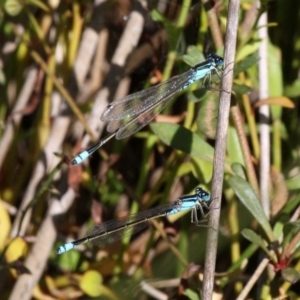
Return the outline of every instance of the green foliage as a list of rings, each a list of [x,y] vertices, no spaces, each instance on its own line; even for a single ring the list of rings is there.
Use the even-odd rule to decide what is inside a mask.
[[[262,227],[270,242],[274,242],[275,240],[272,229],[269,222],[255,193],[253,189],[246,180],[237,176],[230,176],[228,180],[229,185],[230,185],[239,199],[245,206],[261,226]]]
[[[270,252],[267,248],[262,238],[259,236],[253,231],[249,229],[244,229],[242,232],[242,234],[243,236],[254,244],[258,246],[271,258],[272,258],[272,254]]]
[[[92,297],[96,297],[101,295],[102,293],[101,291],[102,277],[98,272],[91,270],[86,272],[85,272],[82,277],[79,284],[81,289],[88,295]]]
[[[176,95],[177,100],[147,128],[121,141],[111,140],[82,165],[70,166],[70,159],[86,145],[87,135],[96,140],[95,128],[103,128],[99,121],[106,102],[175,76],[204,61],[208,51],[222,55],[224,47],[222,39],[226,34],[228,1],[211,1],[213,8],[204,7],[197,1],[150,1],[151,9],[142,8],[140,2],[112,1],[80,1],[56,2],[5,0],[0,6],[1,47],[0,80],[0,240],[2,281],[0,291],[5,299],[14,294],[24,275],[37,280],[35,286],[22,289],[36,299],[67,299],[71,298],[98,299],[150,299],[153,290],[173,298],[200,299],[200,294],[209,215],[197,226],[191,223],[187,213],[177,214],[156,222],[149,222],[150,227],[143,233],[103,247],[82,245],[62,255],[56,255],[56,249],[64,243],[84,237],[89,225],[125,216],[175,200],[182,195],[192,194],[199,185],[209,192],[215,163],[224,163],[219,157],[214,158],[219,110],[220,78],[212,73],[212,85],[207,90],[201,80]],[[283,298],[298,299],[300,260],[299,207],[300,174],[299,167],[300,129],[299,125],[300,67],[300,1],[260,1],[261,8],[257,10],[256,1],[241,1],[238,38],[235,61],[225,64],[223,75],[234,72],[232,93],[232,108],[227,137],[224,180],[222,206],[215,208],[216,199],[212,199],[209,210],[220,209],[219,237],[215,287],[219,298],[235,299],[244,288],[245,282],[256,271],[263,253],[277,276],[262,276],[247,297],[255,299]],[[267,9],[269,20],[267,49],[269,98],[259,99],[258,92],[262,87],[259,69],[261,40],[258,34],[258,17]],[[270,213],[268,217],[261,203],[261,158],[267,155],[272,167],[268,176]],[[270,155],[259,141],[261,129],[268,124],[270,132]],[[262,103],[270,108],[270,119],[262,120],[259,108]],[[144,288],[143,282],[149,283],[150,289]],[[273,292],[267,298],[265,290]],[[88,134],[82,139],[84,129]]]

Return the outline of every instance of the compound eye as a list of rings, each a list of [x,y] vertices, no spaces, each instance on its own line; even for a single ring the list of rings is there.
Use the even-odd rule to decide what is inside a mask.
[[[209,194],[208,194],[204,196],[205,201],[209,201],[211,198]]]

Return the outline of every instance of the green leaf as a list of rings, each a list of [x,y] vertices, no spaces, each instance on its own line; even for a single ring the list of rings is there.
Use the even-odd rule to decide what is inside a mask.
[[[176,177],[183,177],[183,176],[188,174],[188,173],[192,172],[192,166],[191,162],[187,161],[189,162],[187,162],[180,164],[180,165],[176,173]]]
[[[298,220],[294,222],[287,222],[284,226],[283,230],[284,234],[284,238],[282,244],[283,248],[286,248],[287,246],[291,241],[295,235],[299,232],[300,226],[300,220]]]
[[[211,94],[212,93],[207,93],[207,88],[203,87],[202,82],[200,81],[198,81],[193,84],[191,89],[193,89],[194,86],[196,86],[196,88],[195,90],[191,90],[188,94],[188,99],[190,102],[197,103],[201,101],[203,104],[206,98],[207,99]]]
[[[0,84],[3,85],[6,83],[6,76],[2,67],[0,65]]]
[[[207,183],[210,182],[211,178],[212,170],[213,172],[213,167],[211,163],[200,159],[194,156],[191,160],[191,166],[192,164],[191,170],[193,174],[197,180],[203,183]]]
[[[252,90],[252,88],[246,85],[242,84],[235,84],[234,82],[232,89],[236,94],[247,94],[251,92]]]
[[[294,248],[291,254],[291,257],[296,260],[298,260],[300,257],[300,246],[298,246]]]
[[[160,13],[157,9],[153,9],[151,13],[153,20],[158,22],[162,22],[166,31],[168,39],[170,49],[173,50],[175,50],[177,46],[181,30],[175,26],[172,22]]]
[[[259,223],[265,232],[268,237],[270,242],[274,242],[276,240],[269,222],[266,217],[261,205],[253,189],[246,180],[240,177],[236,176],[230,176],[228,180],[229,185],[231,186],[240,200],[253,216]]]
[[[269,42],[268,45],[268,61],[269,89],[269,97],[283,95],[283,83],[282,66],[281,53],[280,49]]]
[[[249,229],[245,229],[241,232],[244,237],[254,244],[258,246],[271,258],[273,257],[267,248],[265,244],[265,243],[261,237],[256,234],[253,230]]]
[[[92,297],[97,297],[101,295],[102,293],[101,289],[102,283],[102,276],[98,272],[93,270],[88,270],[90,271],[85,272],[81,279],[79,283],[81,289],[88,295]]]
[[[294,269],[290,268],[286,268],[281,271],[282,276],[284,279],[285,280],[293,284],[297,282],[298,280],[299,282],[300,277],[300,273]]]
[[[170,146],[175,149],[179,150],[191,155],[202,159],[209,162],[213,163],[213,159],[214,151],[213,147],[209,145],[206,141],[197,134],[192,132],[184,127],[177,124],[165,123],[152,123],[150,126],[153,131],[165,144]],[[226,162],[225,167],[226,172],[232,173],[230,163]]]
[[[188,288],[188,289],[185,290],[182,294],[186,296],[189,299],[193,300],[197,300],[201,299],[199,297],[199,293],[197,293],[194,291]]]
[[[258,49],[261,43],[261,41],[257,41],[250,44],[250,43],[246,45],[240,50],[237,53],[236,57],[236,61],[238,62],[243,60],[248,56],[255,53]]]
[[[300,79],[296,79],[293,83],[293,84],[286,87],[284,93],[287,97],[291,97],[291,98],[295,97],[299,97],[300,95]]]
[[[5,5],[4,3],[4,8],[8,15],[13,16],[15,16],[19,14],[23,8],[23,2],[18,0],[6,0]]]
[[[280,51],[278,47],[276,47],[269,42],[268,45],[268,75],[269,95],[270,97],[283,95],[283,82],[282,67],[282,63],[280,57]],[[272,118],[273,121],[281,118],[282,111],[282,107],[278,105],[271,105],[270,107]]]
[[[79,251],[69,251],[64,255],[60,255],[58,256],[59,264],[60,268],[61,268],[66,271],[70,271],[71,272],[77,270],[81,257],[81,255]],[[59,248],[58,247],[58,245],[56,245],[55,249]],[[57,255],[55,252],[55,257],[57,257]],[[60,243],[59,246],[61,245]]]
[[[243,165],[242,165],[238,163],[233,163],[232,165],[232,169],[236,175],[244,179],[246,179],[245,169],[244,169]]]
[[[217,122],[218,113],[219,105],[219,95],[215,93],[208,93],[206,97],[204,97],[199,110],[196,122],[199,130],[202,134],[211,139],[215,139]]]
[[[50,13],[51,12],[48,6],[46,5],[45,4],[43,1],[35,0],[29,0],[29,2],[27,3],[29,3],[36,6],[37,7],[45,11],[46,12]]]
[[[195,46],[189,46],[187,50],[187,54],[183,55],[182,58],[184,62],[190,66],[194,66],[198,64],[203,61],[205,61],[205,58],[202,52],[200,52],[198,48]]]
[[[227,272],[232,272],[239,269],[242,270],[247,266],[248,261],[252,256],[257,251],[258,247],[256,244],[250,244],[243,252],[240,256],[239,259],[230,266]]]
[[[298,174],[293,177],[286,180],[285,183],[288,190],[296,190],[300,189],[300,173]]]
[[[244,165],[244,159],[243,154],[239,140],[239,138],[237,132],[235,128],[231,126],[229,126],[227,136],[227,149],[228,155],[233,162],[238,163],[242,165]]]
[[[235,77],[240,73],[245,71],[251,67],[257,64],[260,58],[257,52],[254,53],[248,56],[243,60],[235,65],[234,70],[234,77]]]
[[[156,135],[163,141],[168,145],[174,148],[195,156],[210,162],[214,161],[213,160],[214,150],[212,146],[211,146],[204,140],[196,134],[181,126],[176,124],[166,123],[151,123],[151,128]]]
[[[286,223],[287,223],[289,219],[288,215],[287,215],[283,213],[279,217],[276,221],[275,225],[273,227],[273,232],[276,238],[279,238],[283,233],[284,227]]]

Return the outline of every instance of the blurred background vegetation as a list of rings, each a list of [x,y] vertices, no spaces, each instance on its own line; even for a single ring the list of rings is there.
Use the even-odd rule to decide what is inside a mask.
[[[156,221],[143,233],[109,245],[84,245],[62,255],[56,255],[57,246],[82,237],[93,224],[120,217],[175,200],[182,195],[193,194],[197,185],[210,192],[219,93],[216,89],[205,91],[200,82],[178,95],[177,100],[143,130],[124,140],[111,140],[83,164],[75,167],[70,165],[71,158],[107,133],[99,117],[109,102],[151,86],[188,70],[190,66],[204,61],[206,53],[213,52],[223,56],[223,43],[226,27],[228,1],[155,0],[141,1],[119,0],[71,1],[5,0],[0,3],[1,48],[0,67],[0,246],[1,255],[0,282],[1,299],[199,299],[202,277],[207,228],[191,224],[189,215],[176,215]],[[257,1],[241,0],[232,105],[240,111],[241,128],[237,128],[236,115],[232,116],[229,129],[215,283],[215,299],[235,299],[265,256],[269,259],[268,268],[247,297],[254,299],[300,299],[299,221],[300,157],[299,97],[300,93],[300,1],[261,0],[259,10]],[[270,107],[270,169],[269,184],[270,215],[265,218],[258,201],[260,187],[255,184],[260,175],[259,162],[264,152],[259,143],[260,125],[258,99]],[[257,21],[263,11],[268,13],[268,69],[269,99],[259,99],[260,82],[258,72],[260,41]],[[247,145],[241,143],[243,134],[247,137]],[[255,171],[254,175],[249,173],[249,164]],[[245,157],[245,146],[250,155]]]

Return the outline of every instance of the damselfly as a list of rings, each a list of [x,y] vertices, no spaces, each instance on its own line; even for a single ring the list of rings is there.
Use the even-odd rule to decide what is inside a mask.
[[[77,246],[87,242],[90,242],[94,244],[104,244],[111,243],[124,237],[138,232],[148,226],[150,221],[156,218],[170,215],[178,213],[182,211],[191,210],[191,222],[197,224],[199,223],[197,213],[199,209],[202,217],[206,216],[203,209],[203,207],[208,210],[210,207],[209,203],[211,199],[210,194],[198,187],[196,187],[194,195],[185,196],[178,198],[175,202],[155,207],[145,211],[125,217],[105,222],[94,226],[91,231],[87,233],[86,237],[60,246],[57,250],[57,254],[61,254],[73,249]]]
[[[203,79],[203,86],[207,82],[206,88],[211,86],[211,75],[215,72],[220,79],[223,71],[222,67],[224,63],[223,58],[211,53],[207,55],[207,60],[194,66],[188,71],[182,74],[173,77],[155,86],[139,92],[134,93],[123,98],[115,101],[108,105],[101,117],[102,121],[108,122],[107,129],[110,134],[102,139],[95,145],[77,155],[72,161],[72,165],[76,165],[81,163],[104,144],[113,137],[116,136],[116,139],[122,139],[131,135],[145,126],[155,118],[166,106],[173,98],[176,93],[187,88],[198,80]]]

